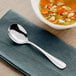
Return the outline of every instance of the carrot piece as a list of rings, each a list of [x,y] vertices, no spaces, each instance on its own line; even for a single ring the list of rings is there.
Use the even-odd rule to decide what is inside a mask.
[[[76,14],[74,16],[76,19]]]
[[[47,4],[47,6],[48,8],[52,8],[53,4],[52,2],[51,4]]]
[[[57,13],[59,14],[63,14],[61,13],[66,12],[66,9],[61,7],[57,7]]]
[[[47,0],[41,0],[40,3],[41,8],[44,8],[45,6],[49,1]]]
[[[76,11],[73,12],[76,14]]]
[[[57,24],[58,22],[58,20],[55,20],[51,23]]]
[[[47,8],[43,8],[41,11],[42,14],[48,14],[49,10]]]
[[[75,20],[76,22],[76,16],[75,14],[72,18],[71,16],[71,20]]]
[[[63,2],[64,4],[64,0],[57,0],[57,2]]]
[[[76,21],[76,18],[72,17],[69,19],[74,20]]]
[[[50,0],[50,2],[54,2],[56,0]]]

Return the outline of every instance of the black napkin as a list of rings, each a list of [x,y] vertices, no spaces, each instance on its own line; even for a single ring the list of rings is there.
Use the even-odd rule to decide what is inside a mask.
[[[7,12],[0,21],[0,58],[10,65],[15,68],[22,73],[27,76],[29,75],[34,76],[76,76],[76,48],[74,48],[71,46],[67,44],[63,41],[53,35],[45,30],[37,26],[25,18],[18,14],[14,11],[10,10],[9,12],[8,10],[8,14]],[[59,69],[50,62],[42,53],[37,50],[39,49],[37,49],[31,45],[18,45],[14,43],[13,42],[8,36],[8,27],[12,24],[16,24],[14,23],[22,25],[27,31],[28,33],[29,40],[33,42],[51,54],[65,62],[67,65],[66,69],[62,70]]]

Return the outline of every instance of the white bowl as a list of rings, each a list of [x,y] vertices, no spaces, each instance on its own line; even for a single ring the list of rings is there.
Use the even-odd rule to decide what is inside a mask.
[[[52,23],[48,21],[42,16],[40,12],[39,7],[40,0],[31,0],[31,3],[34,11],[39,19],[51,27],[55,29],[59,29],[59,30],[72,28],[75,27],[76,27],[76,23],[66,26],[65,25],[61,26],[63,25],[57,25]]]

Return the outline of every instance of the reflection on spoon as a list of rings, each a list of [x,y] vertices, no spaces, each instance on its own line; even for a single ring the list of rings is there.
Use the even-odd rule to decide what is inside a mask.
[[[9,36],[15,43],[20,44],[30,44],[37,48],[37,49],[41,52],[54,64],[59,68],[62,69],[66,68],[66,64],[62,61],[53,56],[52,55],[45,51],[41,48],[35,44],[28,40],[27,32],[26,31],[21,25],[17,24],[12,24],[8,29],[8,34]]]

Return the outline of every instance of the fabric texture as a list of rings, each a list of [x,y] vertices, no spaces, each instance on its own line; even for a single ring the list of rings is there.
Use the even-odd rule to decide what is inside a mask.
[[[73,47],[69,45],[55,36],[43,29],[34,24],[25,18],[18,14],[14,11],[13,10],[9,10],[2,18],[0,21],[0,58],[7,63],[22,73],[27,76],[76,76],[76,48]],[[42,48],[46,51],[58,58],[65,62],[67,65],[67,67],[63,70],[58,69],[58,68],[51,63],[40,51],[31,45],[20,45],[16,44],[11,40],[10,39],[8,35],[8,27],[12,24],[19,24],[23,26],[27,31],[28,32],[28,36],[29,40],[33,42]]]

